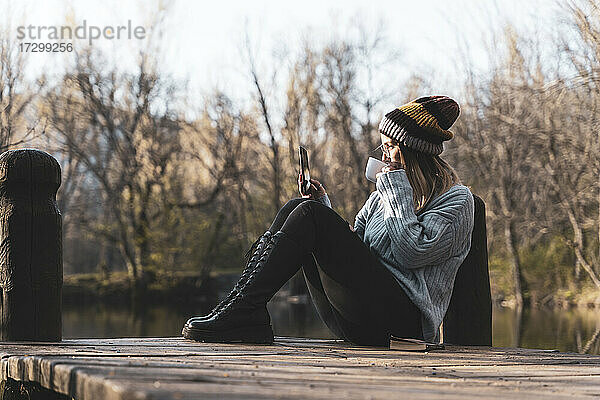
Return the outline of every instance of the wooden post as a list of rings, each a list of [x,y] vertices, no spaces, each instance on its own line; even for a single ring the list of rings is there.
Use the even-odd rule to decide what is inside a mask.
[[[0,341],[30,340],[35,341],[60,341],[62,337],[61,305],[62,279],[62,219],[56,203],[56,193],[61,183],[61,171],[57,160],[45,152],[33,149],[9,150],[0,156]]]
[[[492,346],[492,311],[488,264],[487,237],[485,214],[485,204],[479,196],[474,194],[475,214],[471,248],[468,255],[461,265],[457,274],[451,299],[443,324],[443,332],[444,342],[459,345],[477,345]]]

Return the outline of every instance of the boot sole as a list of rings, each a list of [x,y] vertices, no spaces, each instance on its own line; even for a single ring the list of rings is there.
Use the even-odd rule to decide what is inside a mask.
[[[196,320],[196,321],[203,322],[212,318],[213,317],[207,317],[205,318],[204,318]],[[185,325],[184,323],[184,328],[189,326],[189,323],[186,321]]]
[[[213,331],[197,329],[189,326],[184,326],[182,333],[184,338],[203,342],[226,343],[244,343],[267,344],[272,344],[274,341],[274,335],[270,325],[259,325],[257,326],[251,326],[220,331]]]

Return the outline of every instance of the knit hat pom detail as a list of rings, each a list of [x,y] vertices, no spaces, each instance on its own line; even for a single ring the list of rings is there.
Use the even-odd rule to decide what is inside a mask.
[[[457,102],[446,96],[426,96],[414,100],[414,102],[423,105],[424,108],[437,119],[438,123],[442,129],[447,130],[452,126],[457,119],[460,113],[460,108]]]
[[[460,113],[460,109],[456,101],[446,96],[426,96],[417,99],[403,105],[385,114],[379,125],[379,132],[393,139],[403,143],[406,147],[432,155],[440,154],[443,150],[443,141],[452,139],[454,135],[449,129],[457,119]]]

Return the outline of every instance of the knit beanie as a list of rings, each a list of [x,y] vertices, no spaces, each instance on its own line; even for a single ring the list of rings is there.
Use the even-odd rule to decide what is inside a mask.
[[[458,104],[452,99],[446,96],[429,96],[419,98],[401,106],[385,114],[379,125],[379,132],[415,150],[432,155],[439,155],[443,150],[443,142],[453,138],[454,134],[448,130],[458,118],[460,111]]]

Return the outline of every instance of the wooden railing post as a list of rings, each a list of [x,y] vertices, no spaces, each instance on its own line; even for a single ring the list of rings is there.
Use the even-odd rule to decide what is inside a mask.
[[[61,183],[61,171],[57,160],[45,152],[33,149],[21,149],[4,152],[0,158],[0,341],[30,340],[35,341],[60,341],[62,337],[61,301],[63,271],[62,262],[62,219],[56,203],[56,193]]]
[[[487,234],[485,214],[485,202],[478,196],[473,194],[475,209],[471,248],[467,256],[459,268],[456,278],[450,303],[443,324],[443,332],[444,342],[459,345],[473,345],[492,346],[492,308],[488,265]]]

